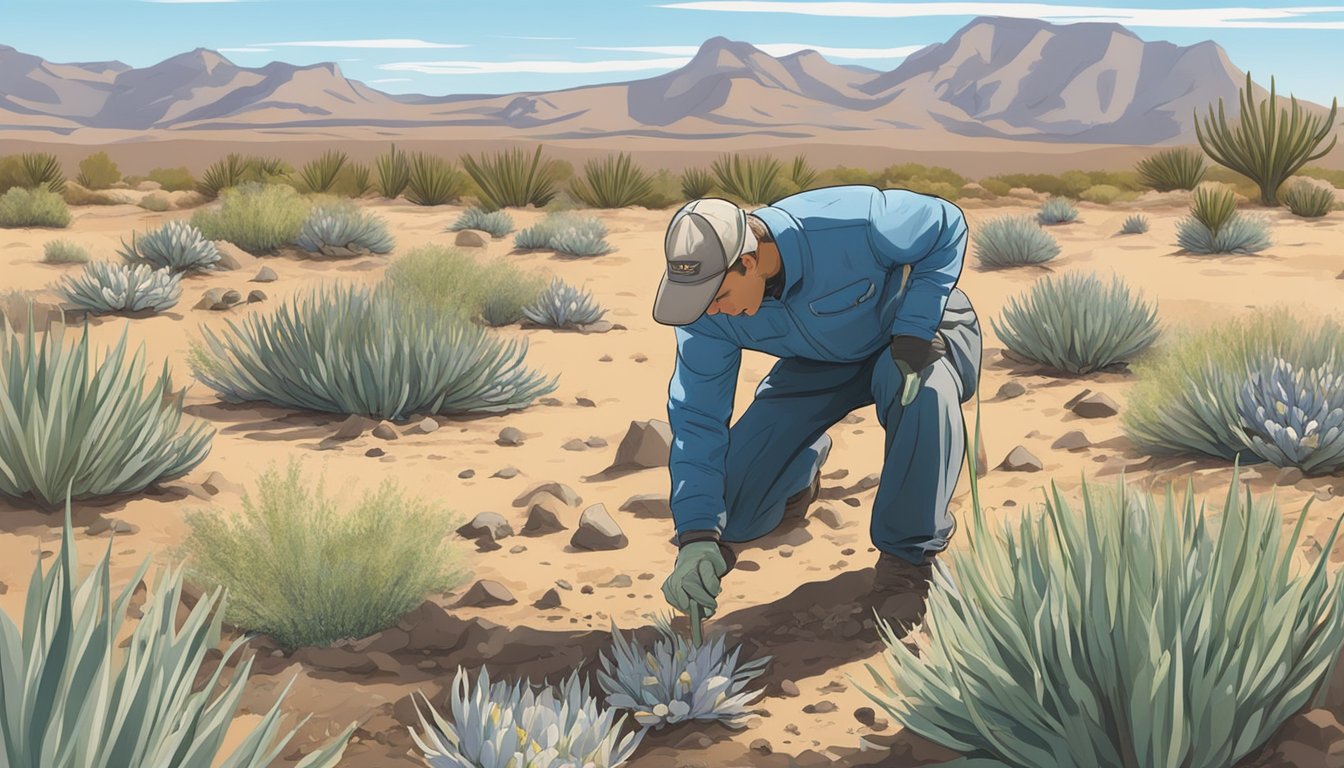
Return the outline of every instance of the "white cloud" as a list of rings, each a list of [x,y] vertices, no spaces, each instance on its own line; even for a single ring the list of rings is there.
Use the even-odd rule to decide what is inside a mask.
[[[253,45],[262,46],[287,47],[323,47],[346,48],[390,49],[429,49],[462,48],[469,46],[462,44],[446,44],[429,42],[417,39],[364,39],[356,40],[299,41],[260,43]]]
[[[513,73],[580,74],[673,69],[684,65],[691,60],[688,56],[675,58],[579,62],[573,61],[441,61],[401,62],[379,65],[379,69],[391,71],[417,72],[423,74],[490,74]]]
[[[490,35],[493,37],[508,39],[533,40],[544,40],[557,41],[572,40],[577,39],[572,37],[556,37],[534,36],[521,36],[499,35]]]
[[[217,51],[224,53],[251,53],[270,52],[271,49],[266,48],[248,47],[233,47],[229,48],[218,48]]]
[[[1344,29],[1344,21],[1311,21],[1304,17],[1344,12],[1344,6],[1265,8],[1228,7],[1216,8],[1119,8],[1077,5],[1056,5],[1041,3],[940,2],[885,3],[879,2],[779,2],[772,0],[710,0],[664,4],[657,7],[692,10],[749,13],[795,14],[832,17],[898,18],[946,16],[1003,16],[1033,18],[1060,23],[1093,22],[1111,22],[1133,27],[1197,28],[1339,29]]]
[[[777,57],[785,56],[805,50],[812,50],[828,58],[853,59],[878,59],[903,58],[919,50],[925,46],[907,46],[892,48],[863,48],[833,47],[794,43],[752,43],[754,47],[769,55]],[[584,48],[590,50],[623,51],[667,55],[693,55],[699,50],[699,46],[645,46],[607,47],[589,46]]]
[[[380,84],[402,82],[412,82],[413,78],[384,78],[380,79],[376,79],[365,81],[369,83]]]

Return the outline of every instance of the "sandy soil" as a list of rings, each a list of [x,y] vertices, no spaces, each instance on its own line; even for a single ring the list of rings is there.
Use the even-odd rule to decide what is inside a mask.
[[[115,538],[113,585],[124,584],[144,558],[162,556],[185,537],[184,513],[205,504],[241,511],[237,488],[209,497],[198,485],[213,471],[248,490],[267,465],[303,455],[307,472],[324,471],[334,492],[362,493],[390,476],[412,493],[440,500],[467,518],[484,511],[499,512],[521,531],[526,512],[511,501],[532,484],[554,480],[569,484],[584,499],[567,523],[576,528],[580,509],[601,501],[624,528],[630,546],[605,553],[570,548],[568,533],[506,539],[498,550],[480,553],[461,543],[476,578],[498,580],[516,595],[514,606],[420,610],[402,627],[462,635],[437,644],[423,637],[395,650],[396,669],[386,674],[341,672],[308,651],[287,658],[262,643],[245,703],[250,712],[264,711],[291,676],[299,676],[285,709],[315,715],[296,744],[301,750],[352,720],[365,721],[342,766],[409,766],[405,698],[412,690],[442,691],[458,665],[488,665],[492,676],[559,674],[593,659],[610,626],[647,629],[646,612],[668,610],[658,589],[675,560],[671,519],[641,518],[617,510],[631,495],[668,492],[667,469],[649,469],[598,482],[584,480],[609,466],[632,420],[666,419],[666,390],[674,359],[673,331],[652,321],[649,310],[662,268],[661,240],[670,211],[635,209],[596,212],[608,225],[615,253],[592,259],[563,259],[547,253],[511,254],[511,236],[474,251],[480,259],[506,258],[526,269],[546,270],[591,289],[623,330],[586,334],[510,328],[503,332],[528,339],[528,365],[560,376],[556,405],[476,419],[439,418],[440,430],[383,441],[368,435],[330,450],[317,450],[343,417],[220,403],[206,386],[192,383],[186,409],[217,429],[210,455],[194,472],[154,493],[75,508],[81,560],[87,566],[103,553],[107,536],[89,537],[82,529],[101,517],[124,520],[140,530]],[[981,386],[984,443],[991,467],[1021,444],[1044,462],[1043,473],[990,472],[981,482],[982,500],[993,515],[1019,515],[1051,480],[1073,497],[1083,475],[1113,483],[1120,468],[1142,485],[1193,482],[1215,508],[1232,469],[1213,460],[1147,460],[1123,438],[1118,418],[1080,419],[1063,404],[1086,387],[1124,404],[1133,375],[1113,372],[1069,380],[1004,359],[989,320],[1042,274],[1079,269],[1118,273],[1158,306],[1164,326],[1210,323],[1251,308],[1282,304],[1325,313],[1344,307],[1344,219],[1337,213],[1319,222],[1271,211],[1275,246],[1258,256],[1200,257],[1175,254],[1175,223],[1187,211],[1183,195],[1151,195],[1129,206],[1080,205],[1080,221],[1051,228],[1063,251],[1049,267],[981,272],[969,257],[960,282],[977,308],[986,335]],[[740,548],[740,567],[726,579],[718,615],[707,625],[774,657],[752,725],[743,731],[689,726],[648,737],[632,766],[827,764],[816,752],[839,764],[916,765],[951,756],[921,740],[863,726],[852,713],[873,703],[845,677],[872,683],[865,664],[886,669],[866,608],[850,600],[867,590],[875,554],[867,537],[868,510],[876,490],[853,491],[855,484],[881,467],[883,435],[870,406],[829,431],[835,441],[818,505],[832,507],[845,523],[835,530],[812,518]],[[301,289],[332,277],[373,283],[392,259],[423,243],[452,243],[443,230],[463,209],[369,202],[389,223],[398,245],[392,256],[322,264],[287,258],[250,259],[237,271],[186,279],[181,304],[162,317],[96,320],[90,333],[103,350],[127,328],[134,344],[144,343],[152,374],[166,357],[180,386],[190,379],[185,354],[199,324],[220,331],[249,312],[268,311]],[[79,267],[41,264],[43,242],[71,238],[102,259],[114,258],[119,239],[191,212],[151,213],[130,205],[77,208],[68,230],[0,230],[0,274],[5,287],[39,291]],[[60,517],[0,501],[0,607],[19,621],[35,555],[58,547]],[[1288,522],[1313,495],[1309,533],[1344,513],[1344,476],[1276,488]],[[269,301],[222,312],[190,309],[203,291],[213,287],[265,290]],[[994,215],[1034,213],[1037,202],[1006,200],[962,203],[972,229]],[[746,352],[735,411],[741,414],[774,359]],[[539,610],[530,604],[562,578],[572,584],[559,609]],[[1133,208],[1143,208],[1152,222],[1148,234],[1114,235]],[[1050,449],[1051,442],[1072,429],[1082,429],[1094,445],[1075,452]],[[1269,492],[1278,474],[1273,467],[1249,473],[1252,488]],[[515,448],[496,444],[501,428],[522,429],[526,441]],[[562,443],[602,437],[609,446],[572,453]],[[970,485],[963,472],[955,505],[965,521]],[[280,275],[264,286],[248,282],[264,262]],[[1025,386],[1026,394],[1009,400],[994,394],[1010,380]],[[542,211],[512,210],[520,229],[542,218]],[[634,586],[583,590],[626,573]],[[472,582],[433,600],[450,607]],[[856,751],[862,736],[893,751]],[[758,738],[770,742],[773,756],[747,750]],[[520,470],[511,480],[490,476],[507,465]],[[810,712],[822,701],[835,704],[830,712]],[[386,453],[378,459],[364,454],[375,445]]]

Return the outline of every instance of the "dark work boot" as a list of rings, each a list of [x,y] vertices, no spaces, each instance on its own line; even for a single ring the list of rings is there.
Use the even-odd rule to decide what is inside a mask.
[[[785,519],[796,517],[804,518],[811,504],[819,497],[820,483],[820,469],[814,476],[812,483],[809,487],[791,496],[786,502],[784,514]]]
[[[922,619],[932,576],[932,562],[916,565],[904,559],[882,551],[875,566],[875,574],[871,597],[873,605],[879,609],[877,614],[890,623],[908,625],[917,623]]]

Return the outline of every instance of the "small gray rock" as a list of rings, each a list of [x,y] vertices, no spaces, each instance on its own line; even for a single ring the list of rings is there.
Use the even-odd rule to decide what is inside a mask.
[[[512,554],[518,554],[527,551],[527,547],[524,545],[516,545],[511,547],[509,551]]]
[[[212,471],[201,484],[202,489],[213,496],[223,492],[229,492],[242,495],[245,489],[242,486],[226,479],[222,474],[216,471]]]
[[[582,407],[597,407],[594,401],[588,398],[584,397],[576,397],[576,404]]]
[[[487,242],[486,238],[477,230],[466,229],[458,232],[455,238],[455,245],[465,247],[484,247]]]
[[[1006,471],[1027,472],[1035,472],[1044,470],[1040,460],[1024,447],[1020,445],[1013,449],[998,467]]]
[[[523,433],[515,427],[506,427],[500,431],[497,443],[506,446],[517,446],[523,444]]]
[[[559,588],[572,591],[572,585],[567,580],[561,579],[555,582]]]
[[[214,263],[214,268],[220,270],[236,270],[241,268],[242,262],[249,259],[250,255],[234,244],[228,241],[219,240],[213,242],[221,257]]]
[[[828,506],[822,506],[812,511],[810,517],[815,520],[819,521],[823,524],[832,529],[838,529],[843,527],[844,523],[840,516],[835,510]]]
[[[469,479],[474,477],[475,473],[473,469],[468,468],[458,473],[458,477],[461,479]]]
[[[365,456],[370,457],[381,457],[385,455],[385,453],[382,449],[377,447],[373,447],[368,449],[365,453]]]
[[[805,705],[803,711],[810,714],[819,713],[827,713],[836,711],[837,707],[832,701],[823,700],[814,704]]]
[[[529,508],[527,519],[522,531],[523,536],[537,536],[561,531],[568,529],[561,521],[561,516],[564,512],[568,511],[560,500],[550,494],[540,494]]]
[[[379,423],[372,431],[372,435],[377,438],[385,440],[395,440],[399,438],[399,434],[396,431],[394,425],[389,422],[384,420]]]
[[[517,476],[520,472],[517,468],[510,466],[506,466],[495,473],[491,476],[506,479],[510,479]]]
[[[585,442],[586,445],[591,448],[597,448],[606,447],[608,444],[606,440],[598,436],[590,436]]]
[[[626,502],[619,507],[619,511],[628,511],[638,517],[671,518],[670,504],[666,494],[652,493],[650,494],[642,494],[630,497]]]
[[[377,426],[377,422],[361,415],[349,415],[338,427],[335,433],[331,435],[330,439],[337,440],[350,440],[360,437],[366,432]]]
[[[278,275],[271,267],[263,265],[251,282],[257,282],[266,283],[278,280]]]
[[[582,498],[567,484],[551,481],[536,484],[529,488],[513,500],[512,506],[523,507],[530,504],[533,495],[543,491],[559,499],[565,504],[572,507],[577,506],[582,503]]]
[[[1051,446],[1052,449],[1073,451],[1090,447],[1092,444],[1083,432],[1079,430],[1074,430],[1066,433],[1056,440]]]
[[[875,723],[876,717],[875,711],[870,707],[859,707],[854,712],[855,719],[863,725],[870,727]]]
[[[585,585],[581,587],[580,592],[583,594],[593,594],[595,590],[593,586],[589,585]]]
[[[875,473],[867,475],[858,481],[853,487],[852,492],[863,492],[878,487],[880,480],[880,475]]]
[[[478,514],[468,523],[457,529],[457,533],[465,538],[476,539],[487,537],[494,541],[514,535],[514,531],[508,521],[500,514],[487,511]]]
[[[625,436],[617,449],[616,458],[611,467],[654,468],[668,466],[672,436],[669,422],[656,420],[632,421]]]
[[[603,354],[599,359],[600,362],[610,362],[614,359],[609,355]]]
[[[797,685],[794,681],[787,679],[780,682],[780,689],[783,695],[791,697],[795,697],[800,695],[800,691]]]
[[[1012,399],[1026,394],[1026,389],[1021,383],[1011,381],[1002,385],[997,392],[997,397],[1003,399]]]
[[[562,405],[562,401],[556,398],[552,397],[544,397],[537,401],[543,405],[550,406],[558,406]]]
[[[628,547],[628,539],[614,519],[610,515],[603,504],[599,503],[586,508],[580,517],[578,529],[571,538],[570,544],[577,548],[593,551],[612,550]]]
[[[1114,401],[1102,393],[1096,393],[1080,399],[1070,407],[1073,413],[1083,418],[1103,418],[1113,416],[1118,413],[1119,407]]]
[[[415,425],[414,430],[421,434],[429,434],[439,430],[439,423],[434,419],[430,417],[426,417]]]
[[[771,743],[767,739],[761,738],[757,738],[752,741],[749,746],[749,749],[763,755],[769,755],[773,751]]]
[[[618,574],[607,582],[596,585],[605,588],[627,588],[632,586],[632,580],[628,575],[622,574]]]
[[[631,356],[631,359],[638,363],[641,363],[647,361],[647,356],[642,353],[636,353]]]
[[[459,607],[489,607],[514,604],[518,601],[507,588],[500,583],[490,580],[478,580],[455,605]]]
[[[562,449],[570,451],[582,451],[588,449],[588,445],[584,442],[576,438],[568,441],[562,445]]]
[[[212,310],[217,306],[223,303],[223,298],[226,291],[222,288],[210,288],[203,292],[202,297],[193,307],[195,309],[201,309]]]
[[[258,289],[254,289],[248,292],[247,303],[257,303],[266,301],[268,297],[264,292]]]
[[[84,530],[87,535],[95,536],[110,532],[115,535],[132,534],[139,532],[139,527],[118,519],[98,518]]]
[[[222,302],[228,306],[232,306],[241,303],[243,300],[241,293],[236,290],[230,289],[225,291],[221,299]]]
[[[562,603],[558,591],[554,588],[549,588],[540,599],[534,602],[534,607],[541,609],[552,609],[561,607]]]

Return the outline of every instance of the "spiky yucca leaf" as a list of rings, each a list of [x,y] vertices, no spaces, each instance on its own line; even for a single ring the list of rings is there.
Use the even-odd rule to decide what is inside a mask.
[[[402,194],[410,182],[411,171],[409,162],[404,151],[398,151],[393,143],[387,154],[378,156],[375,162],[378,173],[378,186],[380,195],[392,200]]]
[[[571,768],[575,766],[616,768],[628,761],[646,733],[643,729],[621,736],[627,715],[615,720],[615,709],[601,710],[576,671],[561,683],[558,690],[547,685],[536,691],[530,680],[508,685],[504,680],[491,685],[487,668],[481,667],[475,686],[469,684],[464,669],[458,666],[449,703],[453,722],[446,720],[426,699],[423,707],[415,702],[422,731],[412,731],[413,739],[432,768]],[[429,709],[433,723],[426,721],[423,710]]]
[[[83,273],[77,276],[65,275],[59,290],[65,300],[79,308],[98,314],[105,314],[148,310],[162,312],[176,305],[181,295],[181,275],[166,269],[157,269],[147,264],[125,264],[99,261],[86,264]]]
[[[1192,197],[1191,215],[1208,229],[1211,233],[1216,234],[1236,213],[1236,200],[1234,191],[1224,186],[1211,184],[1201,186],[1194,190]]]
[[[974,238],[974,251],[980,266],[989,269],[1046,263],[1059,254],[1060,248],[1052,235],[1042,229],[1034,220],[1024,217],[1006,216],[990,220],[980,227]]]
[[[200,229],[185,220],[174,220],[138,239],[133,232],[131,244],[127,245],[124,240],[118,253],[128,264],[144,264],[156,269],[167,269],[177,272],[213,270],[220,260],[221,255],[214,243],[206,239]]]
[[[683,172],[681,179],[681,190],[685,199],[690,200],[700,199],[709,195],[715,189],[715,182],[714,175],[708,170],[701,168],[690,168]]]
[[[1052,225],[1071,222],[1076,220],[1078,214],[1077,210],[1067,198],[1049,198],[1042,206],[1037,215],[1037,221],[1042,224]]]
[[[784,195],[786,191],[780,178],[784,168],[777,159],[767,156],[756,156],[744,157],[738,154],[721,156],[712,163],[712,169],[717,179],[718,185],[725,193],[749,204],[770,204]]]
[[[1124,222],[1121,229],[1121,234],[1139,234],[1146,233],[1150,227],[1146,218],[1140,214],[1136,214],[1127,217]]]
[[[592,295],[586,290],[574,287],[556,277],[532,304],[522,309],[522,314],[534,323],[551,328],[561,328],[595,323],[607,312],[596,304]]]
[[[371,187],[370,176],[370,169],[368,165],[363,163],[352,163],[348,166],[351,180],[352,191],[355,197],[361,197],[365,195]]]
[[[441,205],[450,202],[458,197],[465,188],[464,179],[458,170],[449,162],[440,157],[424,153],[417,153],[411,158],[409,179],[405,199],[415,204],[425,206]]]
[[[790,178],[793,183],[800,191],[809,189],[815,183],[817,176],[817,172],[808,165],[805,155],[797,155],[792,162]]]
[[[342,203],[321,205],[314,208],[305,222],[296,241],[298,246],[308,252],[330,257],[342,257],[367,254],[385,254],[391,252],[395,242],[382,218],[370,211],[364,211],[352,203],[346,201]]]
[[[1186,148],[1178,148],[1162,151],[1140,161],[1136,167],[1143,184],[1159,192],[1178,190],[1193,190],[1198,186],[1207,170],[1204,161],[1205,157],[1202,152]]]
[[[1193,216],[1188,216],[1177,222],[1177,234],[1178,244],[1189,253],[1204,255],[1230,253],[1250,255],[1264,250],[1272,244],[1267,221],[1264,217],[1236,213],[1214,233],[1203,223]]]
[[[249,161],[239,154],[229,153],[224,159],[220,160],[209,166],[196,186],[197,191],[205,197],[211,199],[217,198],[223,190],[238,186],[246,181],[250,165]]]
[[[47,153],[23,153],[20,158],[27,181],[27,187],[33,189],[43,188],[53,193],[59,194],[65,190],[66,182],[59,160],[54,155]]]
[[[642,169],[633,164],[628,154],[622,153],[617,156],[609,156],[602,160],[590,160],[585,164],[584,179],[575,178],[571,183],[570,190],[580,201],[593,208],[619,208],[646,204],[653,192],[653,178]]]
[[[1335,201],[1333,189],[1323,185],[1314,184],[1304,180],[1299,180],[1289,186],[1281,195],[1283,201],[1294,215],[1309,218],[1315,218],[1324,216],[1333,210]]]
[[[349,158],[345,152],[329,150],[320,157],[305,164],[301,172],[301,178],[308,192],[325,193],[329,191],[335,182],[342,168]]]
[[[1329,475],[1344,467],[1344,359],[1332,355],[1323,365],[1309,369],[1295,366],[1282,358],[1276,358],[1259,368],[1249,371],[1247,380],[1240,389],[1237,404],[1247,447],[1257,455],[1280,467],[1298,467],[1305,475]]]
[[[463,166],[482,192],[481,206],[488,212],[506,207],[545,206],[555,197],[558,167],[554,160],[541,161],[542,146],[538,146],[530,160],[521,148],[513,148],[489,157],[483,156],[479,159],[466,154],[461,158]]]
[[[500,210],[487,212],[478,207],[471,207],[464,211],[456,221],[448,227],[448,231],[458,231],[466,229],[473,229],[485,231],[495,237],[502,237],[513,231],[514,225],[512,218],[507,212]]]
[[[129,653],[115,647],[134,592],[150,567],[147,559],[116,596],[112,593],[110,568],[111,542],[91,572],[81,581],[67,496],[61,550],[51,570],[45,573],[38,557],[29,587],[22,629],[0,611],[0,737],[4,766],[139,768],[152,765],[167,768],[266,768],[280,755],[304,722],[280,736],[281,705],[294,681],[287,683],[273,706],[226,757],[221,752],[251,670],[252,659],[236,660],[247,638],[233,641],[201,687],[196,683],[209,654],[220,644],[223,597],[217,590],[200,599],[177,628],[182,588],[182,571],[159,572],[129,639]],[[331,742],[301,761],[298,768],[334,768],[357,724],[353,723]],[[226,671],[236,664],[236,671],[226,680]]]

